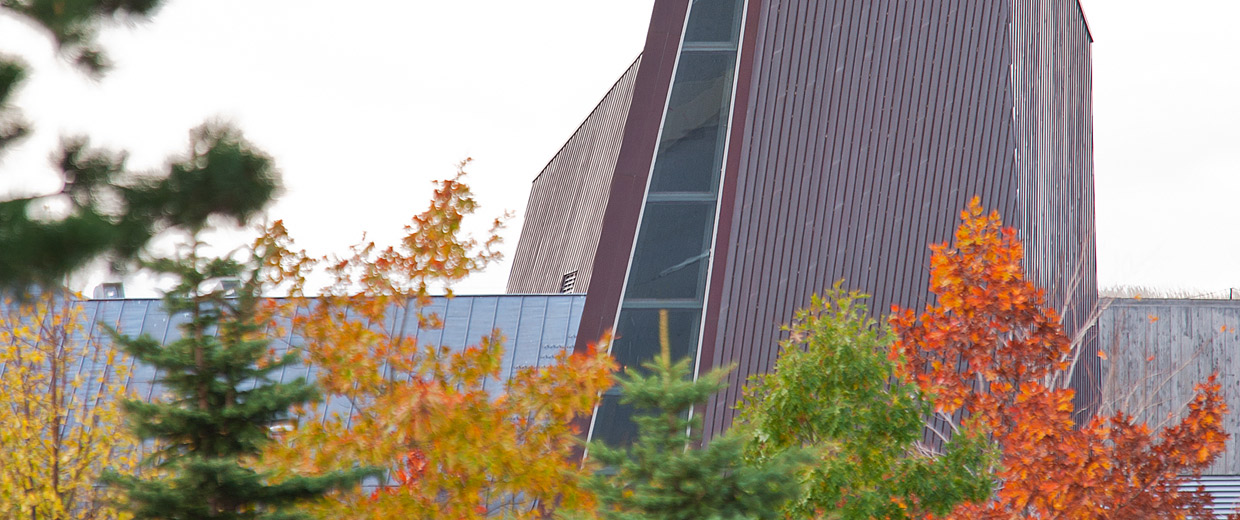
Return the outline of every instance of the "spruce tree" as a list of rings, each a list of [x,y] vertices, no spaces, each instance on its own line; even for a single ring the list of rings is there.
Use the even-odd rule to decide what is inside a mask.
[[[799,489],[797,478],[804,457],[793,452],[755,464],[746,464],[743,457],[744,438],[733,433],[725,434],[702,446],[700,413],[690,418],[690,409],[725,387],[726,370],[716,370],[692,380],[689,358],[672,363],[665,343],[661,355],[643,366],[648,374],[632,371],[618,377],[623,392],[622,403],[630,404],[640,411],[634,418],[638,429],[638,439],[628,448],[615,448],[596,442],[589,445],[589,457],[607,468],[594,475],[586,485],[598,495],[598,515],[607,520],[680,520],[769,519],[782,518],[781,508],[785,502],[796,497]]]
[[[166,312],[188,314],[180,338],[164,346],[148,335],[133,339],[117,335],[115,339],[132,357],[159,370],[158,382],[171,398],[152,402],[128,401],[125,406],[136,435],[156,447],[145,463],[145,477],[111,474],[105,479],[128,495],[126,505],[137,519],[197,520],[268,519],[302,518],[285,510],[296,502],[318,498],[330,490],[354,485],[375,472],[361,469],[312,477],[297,476],[273,482],[270,474],[256,470],[251,466],[271,437],[270,426],[289,415],[290,407],[318,399],[317,390],[303,379],[278,384],[270,378],[284,367],[299,362],[293,353],[269,360],[269,340],[263,337],[264,324],[257,318],[260,314],[263,258],[257,252],[253,261],[244,263],[228,258],[202,258],[197,254],[204,244],[196,240],[183,258],[147,262],[152,271],[177,277],[180,283],[164,296]],[[219,282],[240,279],[236,289]]]

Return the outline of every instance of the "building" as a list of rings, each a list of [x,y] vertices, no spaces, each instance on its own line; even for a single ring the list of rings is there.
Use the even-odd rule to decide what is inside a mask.
[[[928,244],[948,241],[968,200],[975,195],[1021,232],[1031,276],[1064,311],[1068,331],[1084,330],[1096,301],[1093,186],[1090,31],[1077,0],[656,0],[644,51],[535,181],[507,290],[511,292],[587,292],[576,348],[613,329],[620,335],[612,350],[620,364],[632,367],[656,354],[660,321],[667,326],[674,354],[695,358],[698,372],[735,363],[729,388],[703,409],[707,436],[728,428],[743,381],[774,363],[782,325],[817,292],[837,281],[872,294],[875,313],[897,306],[918,308],[928,300]],[[1078,410],[1093,414],[1100,394],[1096,339],[1087,333],[1083,361],[1073,376]],[[592,437],[623,443],[635,433],[617,393],[605,396],[593,420]]]
[[[1213,373],[1218,373],[1223,395],[1231,412],[1223,418],[1225,429],[1232,437],[1227,441],[1225,451],[1203,475],[1201,480],[1187,485],[1203,484],[1213,496],[1215,512],[1220,516],[1240,511],[1240,451],[1237,447],[1237,436],[1240,432],[1240,357],[1235,353],[1240,352],[1240,300],[1164,298],[1125,299],[1109,301],[1098,319],[1099,348],[1107,353],[1102,384],[1101,411],[1108,416],[1121,409],[1154,429],[1171,424],[1183,414],[1185,405],[1193,398],[1195,385],[1204,381]]]
[[[538,366],[566,348],[582,348],[612,327],[620,334],[612,353],[630,367],[655,355],[660,321],[666,323],[677,355],[695,358],[698,372],[735,363],[729,389],[703,409],[708,436],[727,429],[744,379],[772,366],[781,328],[813,294],[844,278],[848,287],[872,293],[876,316],[893,305],[916,308],[927,302],[929,244],[948,241],[969,198],[976,195],[1022,235],[1031,276],[1063,313],[1067,331],[1082,335],[1083,349],[1073,380],[1077,409],[1088,415],[1124,408],[1156,426],[1189,399],[1194,385],[1218,370],[1232,411],[1240,407],[1240,300],[1119,299],[1099,309],[1095,278],[1090,33],[1077,0],[656,0],[644,50],[535,180],[506,295],[437,298],[428,310],[444,318],[443,329],[421,330],[409,313],[395,317],[411,325],[421,342],[461,349],[496,327],[509,339],[503,378],[522,366]],[[167,341],[177,336],[177,321],[152,300],[125,300],[119,285],[82,304],[89,321]],[[1240,501],[1240,452],[1233,437],[1225,453],[1200,481],[1215,497],[1218,514],[1235,512]],[[635,433],[617,394],[606,394],[590,425],[592,437],[622,443]],[[151,368],[134,365],[131,386],[148,400],[159,394]],[[280,379],[313,375],[313,367],[290,367]],[[319,411],[348,414],[348,403],[336,400]],[[1240,413],[1227,416],[1226,431],[1240,434]],[[278,349],[297,345],[291,334],[275,342]],[[82,363],[82,375],[101,369]]]
[[[656,354],[660,327],[665,324],[675,356],[693,358],[698,371],[735,364],[728,388],[701,409],[708,437],[729,428],[744,380],[774,363],[783,325],[818,292],[843,279],[848,287],[870,292],[876,317],[894,305],[916,309],[928,301],[928,244],[948,241],[968,200],[976,195],[1022,234],[1030,273],[1064,315],[1068,331],[1087,330],[1096,301],[1094,241],[1090,34],[1078,0],[656,0],[644,50],[535,180],[506,295],[438,300],[432,310],[445,318],[445,328],[429,341],[457,348],[497,326],[510,339],[510,368],[537,363],[572,345],[579,350],[611,328],[618,333],[612,352],[622,366],[635,366]],[[150,300],[102,300],[85,304],[93,322],[115,323],[124,334],[148,332],[166,341],[175,321]],[[1073,377],[1078,410],[1087,416],[1098,411],[1102,376],[1095,333],[1085,332],[1081,360]],[[591,424],[591,437],[623,444],[636,432],[615,390],[604,396]],[[134,384],[146,389],[155,375],[135,366]]]

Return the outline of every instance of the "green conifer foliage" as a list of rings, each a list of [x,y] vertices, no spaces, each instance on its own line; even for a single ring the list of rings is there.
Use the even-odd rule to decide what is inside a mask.
[[[149,335],[134,339],[116,335],[115,340],[136,359],[159,370],[159,380],[171,398],[152,402],[128,401],[125,407],[136,434],[145,441],[153,439],[155,447],[140,477],[110,474],[106,480],[124,490],[136,519],[218,520],[302,518],[284,509],[296,502],[318,498],[333,489],[354,485],[374,472],[358,470],[313,477],[296,477],[273,482],[269,474],[252,467],[264,445],[271,441],[270,426],[289,415],[291,407],[318,399],[317,390],[301,378],[284,384],[269,379],[282,368],[298,362],[293,354],[270,360],[268,339],[263,336],[262,301],[258,296],[263,281],[258,269],[265,262],[258,253],[246,264],[227,258],[206,259],[198,256],[202,243],[196,241],[185,258],[150,262],[149,269],[178,277],[181,282],[163,298],[169,314],[184,313],[190,318],[182,327],[182,338],[163,346]],[[241,279],[237,289],[221,286],[220,280]]]
[[[109,256],[117,265],[135,258],[155,235],[170,228],[195,229],[202,227],[212,215],[224,216],[240,223],[259,213],[276,192],[279,179],[271,159],[247,142],[236,129],[223,125],[206,125],[191,132],[190,151],[184,160],[171,164],[166,176],[156,180],[132,178],[125,172],[124,155],[90,148],[85,139],[66,140],[55,162],[66,182],[60,193],[71,203],[72,211],[62,219],[47,220],[32,217],[30,209],[40,204],[46,197],[22,198],[0,202],[0,289],[21,290],[32,285],[51,287],[61,286],[65,276],[98,256]]]
[[[131,20],[144,18],[152,14],[163,4],[163,0],[0,0],[0,8],[29,22],[45,31],[61,54],[88,74],[97,75],[105,71],[110,64],[103,50],[98,47],[95,39],[101,26],[106,22],[120,19]],[[0,84],[0,92],[4,86]]]
[[[10,101],[18,86],[27,74],[25,65],[14,59],[0,55],[0,154],[9,146],[18,141],[28,133],[28,128],[25,122],[20,119],[11,105]]]
[[[789,518],[872,519],[911,519],[947,514],[958,503],[989,498],[993,479],[986,469],[995,457],[984,436],[970,431],[957,432],[940,455],[921,445],[925,420],[931,413],[930,400],[896,371],[896,362],[887,357],[891,338],[870,319],[860,293],[843,291],[839,282],[825,297],[814,297],[811,307],[799,312],[772,373],[756,377],[746,389],[740,421],[750,436],[747,458],[758,463],[791,450],[809,450],[816,460],[802,477],[806,489],[801,500],[787,504]]]
[[[224,124],[206,124],[191,132],[189,154],[174,160],[162,175],[135,175],[125,169],[125,154],[91,147],[85,137],[66,137],[52,160],[63,185],[60,191],[33,196],[0,194],[0,290],[16,295],[32,286],[60,287],[67,276],[97,257],[107,257],[118,267],[130,263],[153,237],[168,228],[197,229],[211,216],[227,217],[240,222],[259,212],[278,190],[278,178],[269,158],[243,139],[240,132]],[[0,0],[0,16],[18,18],[42,32],[61,55],[91,77],[105,73],[109,61],[95,40],[100,28],[111,21],[144,19],[158,9],[164,0]],[[12,101],[28,71],[28,66],[18,58],[0,53],[0,161],[6,149],[29,134],[32,129]],[[51,200],[68,203],[64,214],[48,217],[34,211]]]
[[[599,443],[591,443],[588,456],[608,468],[593,476],[587,486],[598,495],[598,516],[610,520],[658,519],[663,520],[764,519],[782,518],[781,505],[796,496],[798,489],[799,456],[791,452],[748,465],[743,459],[744,437],[730,433],[701,446],[700,413],[689,419],[689,410],[726,386],[723,380],[728,370],[716,370],[692,380],[689,358],[672,363],[665,342],[661,356],[642,365],[650,375],[632,371],[617,378],[623,390],[622,401],[647,412],[636,415],[638,438],[630,448],[611,448]]]

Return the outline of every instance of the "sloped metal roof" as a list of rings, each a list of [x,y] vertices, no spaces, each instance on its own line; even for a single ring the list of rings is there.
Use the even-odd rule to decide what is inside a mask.
[[[586,295],[516,295],[436,297],[422,312],[436,314],[444,323],[440,329],[419,329],[417,309],[409,307],[390,313],[391,325],[418,339],[419,344],[443,347],[458,351],[477,343],[497,328],[505,338],[505,351],[500,380],[487,383],[487,389],[498,393],[512,375],[521,368],[542,366],[552,361],[556,355],[574,345]],[[136,337],[145,333],[165,344],[180,337],[179,325],[188,319],[187,315],[170,315],[164,311],[160,300],[150,299],[86,300],[80,303],[86,322],[95,324],[83,333],[94,339],[110,343],[103,325],[113,327],[124,335]],[[158,376],[154,368],[129,360],[130,365],[127,386],[140,399],[153,400],[163,393],[156,383]],[[91,387],[82,389],[84,401],[97,394],[100,375],[107,373],[103,364],[85,358],[75,369]],[[291,330],[291,316],[284,319],[281,337],[273,338],[272,347],[278,354],[303,344],[303,340]],[[281,382],[303,377],[313,381],[316,367],[297,364],[282,370],[272,378]],[[338,413],[343,417],[350,416],[350,404],[341,398],[319,404],[320,417]]]

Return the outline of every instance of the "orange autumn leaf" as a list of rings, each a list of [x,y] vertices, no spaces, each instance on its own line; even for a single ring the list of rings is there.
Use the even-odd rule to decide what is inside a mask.
[[[457,351],[417,342],[389,317],[407,308],[417,314],[419,328],[442,328],[442,319],[422,309],[430,300],[430,292],[460,279],[498,258],[498,221],[487,239],[478,242],[463,234],[462,220],[477,207],[461,174],[439,183],[428,209],[414,218],[397,245],[384,247],[368,241],[353,248],[351,256],[325,264],[332,282],[317,301],[294,319],[293,332],[306,339],[305,359],[316,367],[316,379],[328,397],[351,404],[351,412],[337,417],[309,417],[285,437],[286,443],[265,456],[270,465],[286,468],[313,467],[325,470],[356,465],[385,467],[393,478],[389,485],[369,494],[339,495],[312,508],[316,517],[352,520],[399,518],[479,519],[488,518],[538,519],[550,517],[557,506],[589,509],[594,496],[579,486],[580,477],[596,469],[573,458],[581,433],[577,419],[593,410],[599,395],[610,386],[614,364],[605,348],[591,348],[587,354],[560,353],[553,362],[520,370],[497,390],[504,363],[504,339],[496,331],[478,340],[476,345]],[[305,273],[290,272],[280,279],[289,284],[303,283]],[[279,266],[298,267],[308,265],[292,256]]]
[[[1123,412],[1107,418],[1096,417],[1078,428],[1073,420],[1072,390],[1065,385],[1073,347],[1060,326],[1058,315],[1046,305],[1044,293],[1023,276],[1023,250],[1014,230],[1002,227],[997,212],[986,212],[975,197],[964,213],[953,244],[932,245],[930,288],[939,301],[919,313],[894,308],[891,324],[899,339],[892,346],[892,357],[906,360],[902,369],[927,392],[937,395],[939,408],[949,416],[958,410],[989,430],[1001,456],[994,468],[998,491],[988,503],[960,505],[949,519],[1101,519],[1210,517],[1208,494],[1179,488],[1181,475],[1199,475],[1222,453],[1227,437],[1221,421],[1227,410],[1214,375],[1198,386],[1182,421],[1156,433]]]

